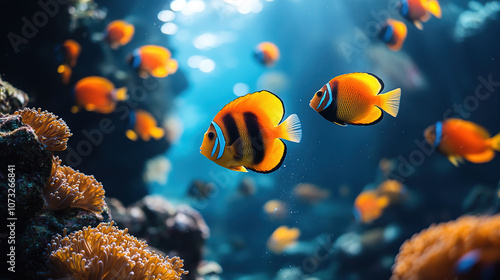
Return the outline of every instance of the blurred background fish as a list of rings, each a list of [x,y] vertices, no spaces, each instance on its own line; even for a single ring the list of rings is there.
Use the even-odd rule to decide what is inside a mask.
[[[151,76],[159,78],[163,78],[167,76],[176,72],[178,68],[178,62],[174,59],[171,58],[171,52],[167,49],[161,46],[151,45],[147,45],[136,49],[128,58],[129,62],[136,71],[141,78],[146,78],[151,75]]]
[[[108,43],[112,49],[116,49],[129,43],[132,39],[135,31],[135,27],[131,24],[125,21],[121,20],[114,20],[107,25],[104,35],[104,41]]]
[[[95,76],[89,76],[91,77],[86,77],[78,81],[75,85],[74,90],[74,94],[76,102],[76,106],[72,107],[72,112],[77,113],[80,107],[88,111],[93,111],[104,114],[108,114],[114,111],[117,102],[120,101],[126,100],[127,96],[127,89],[124,87],[116,89],[113,83],[106,78]]]

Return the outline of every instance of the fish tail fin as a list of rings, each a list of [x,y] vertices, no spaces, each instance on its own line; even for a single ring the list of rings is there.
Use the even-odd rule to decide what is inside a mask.
[[[430,0],[427,7],[428,11],[433,15],[438,18],[441,18],[442,14],[441,8],[439,2],[436,0]]]
[[[116,90],[115,95],[116,100],[122,101],[127,99],[127,88],[125,87],[123,87]]]
[[[500,151],[500,133],[497,134],[493,137],[490,139],[492,148],[497,151]]]
[[[161,128],[155,127],[151,129],[150,134],[153,138],[157,140],[163,137],[164,135],[164,130]]]
[[[397,116],[399,109],[400,100],[401,94],[401,90],[402,89],[398,88],[396,89],[391,91],[384,94],[378,95],[380,99],[379,105],[382,110],[383,110],[392,116],[395,117]]]
[[[420,30],[423,30],[423,27],[422,22],[421,22],[417,20],[415,20],[414,22],[413,20],[413,24]]]
[[[126,137],[131,140],[133,141],[137,141],[138,137],[138,136],[134,131],[129,129],[129,130],[126,131]]]
[[[170,59],[167,64],[168,72],[170,74],[171,74],[175,73],[178,69],[178,64],[177,60],[173,59]]]
[[[298,143],[300,142],[302,137],[302,133],[301,124],[299,118],[296,114],[292,114],[284,121],[277,127],[281,127],[280,135],[279,133],[278,138]]]

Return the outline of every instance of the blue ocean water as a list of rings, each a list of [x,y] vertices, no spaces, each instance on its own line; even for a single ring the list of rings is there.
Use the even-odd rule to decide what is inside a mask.
[[[423,132],[427,127],[446,118],[461,118],[481,125],[493,135],[500,133],[500,86],[499,17],[500,5],[498,1],[441,1],[442,19],[431,16],[420,31],[398,11],[399,1],[387,0],[373,1],[275,0],[176,0],[132,1],[95,1],[105,16],[80,20],[74,29],[52,23],[23,48],[19,57],[6,45],[0,69],[7,80],[34,95],[33,104],[52,111],[64,118],[75,134],[68,146],[75,151],[85,135],[82,131],[97,127],[103,116],[89,112],[70,114],[74,81],[89,75],[107,76],[118,86],[127,86],[132,93],[147,82],[155,88],[136,106],[151,111],[160,127],[167,127],[168,141],[133,142],[126,139],[123,132],[129,127],[129,120],[116,113],[109,115],[117,129],[77,161],[70,151],[63,154],[64,162],[96,176],[106,187],[106,195],[118,198],[129,204],[148,194],[161,195],[176,204],[186,203],[199,211],[210,228],[211,234],[205,245],[204,260],[218,262],[224,271],[205,277],[209,279],[390,279],[394,259],[404,241],[431,224],[452,220],[466,214],[492,214],[498,211],[497,189],[500,178],[500,160],[498,156],[486,163],[476,164],[468,162],[456,167],[426,142]],[[239,96],[261,90],[271,90],[284,102],[286,116],[298,114],[304,134],[300,143],[286,142],[287,154],[282,166],[271,174],[241,173],[222,168],[199,153],[205,131],[221,108]],[[369,72],[379,77],[385,84],[384,92],[401,87],[400,109],[396,119],[385,113],[381,122],[371,126],[340,126],[326,120],[308,106],[315,92],[335,76],[352,72]],[[145,43],[167,46],[180,66],[176,73],[165,78],[140,79],[123,58]],[[386,179],[394,179],[404,185],[404,199],[385,208],[381,216],[369,223],[360,223],[353,215],[355,199],[363,191],[375,188]],[[45,70],[58,67],[54,57],[47,55],[56,44],[68,37],[76,37],[84,48],[71,85],[61,86],[55,72]],[[115,51],[101,41],[103,27],[113,19],[124,19],[135,25],[136,31],[132,42]],[[408,33],[401,51],[392,51],[378,38],[378,31],[388,17],[402,21],[407,25]],[[277,254],[265,243],[279,226],[295,227],[302,232],[294,244]],[[264,40],[278,45],[280,57],[274,66],[265,67],[253,55],[255,46]],[[195,179],[212,184],[213,189],[201,198],[187,195]],[[241,181],[252,179],[253,194],[242,194]],[[300,184],[310,184],[319,190],[304,194],[298,192]],[[266,212],[263,205],[277,199],[281,204]],[[34,13],[19,11],[13,18]]]

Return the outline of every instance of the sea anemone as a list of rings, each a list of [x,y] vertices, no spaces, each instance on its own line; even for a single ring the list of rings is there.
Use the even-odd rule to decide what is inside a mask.
[[[20,115],[22,118],[22,122],[32,127],[38,138],[38,141],[43,144],[46,149],[52,151],[61,151],[66,150],[68,138],[72,135],[69,128],[63,120],[58,118],[57,116],[47,111],[42,112],[40,108],[36,110],[28,108],[24,108],[13,113],[16,115]]]
[[[490,248],[497,251],[500,251],[500,215],[494,216],[464,216],[454,221],[431,226],[427,229],[415,235],[403,244],[396,259],[391,280],[400,280],[409,279],[413,280],[454,279],[463,279],[456,276],[455,265],[463,256],[472,251],[485,248]]]
[[[101,183],[96,180],[93,176],[89,176],[74,170],[68,166],[61,166],[61,161],[58,157],[54,157],[51,176],[44,189],[45,206],[47,209],[56,210],[72,208],[79,208],[94,212],[99,215],[103,211],[105,203],[104,200],[104,196],[105,192]]]
[[[54,279],[98,279],[102,280],[111,279],[163,279],[174,280],[181,279],[181,275],[186,273],[183,268],[183,262],[179,257],[168,258],[146,250],[147,244],[127,233],[127,229],[121,231],[111,223],[100,223],[96,228],[87,227],[63,237],[59,234],[53,237],[47,249],[48,259],[48,276]]]

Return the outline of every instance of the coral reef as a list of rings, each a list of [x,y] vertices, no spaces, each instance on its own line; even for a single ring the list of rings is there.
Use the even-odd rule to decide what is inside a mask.
[[[68,138],[72,135],[68,127],[64,121],[53,114],[46,111],[42,112],[40,108],[37,110],[27,108],[14,112],[15,115],[20,115],[22,118],[22,122],[30,126],[35,132],[39,140],[47,150],[54,151],[61,151],[66,150]]]
[[[47,249],[49,261],[48,267],[49,271],[48,276],[57,279],[132,279],[157,279],[174,280],[181,279],[181,275],[186,273],[182,268],[184,263],[177,257],[169,259],[146,250],[147,245],[141,241],[127,233],[127,230],[120,230],[111,223],[102,223],[95,228],[87,227],[64,237],[57,235],[53,237]]]
[[[110,208],[114,219],[118,226],[128,228],[130,233],[138,237],[146,239],[149,245],[154,247],[170,255],[176,255],[183,259],[185,267],[190,272],[182,279],[196,279],[197,274],[197,268],[202,258],[202,251],[205,241],[209,236],[209,229],[202,217],[197,211],[186,205],[180,205],[175,207],[161,196],[147,196],[137,202],[126,208],[117,199],[107,199],[107,204]]]
[[[498,251],[500,248],[500,215],[493,216],[463,216],[454,221],[431,226],[427,229],[415,235],[409,240],[402,245],[393,268],[393,275],[390,280],[400,280],[409,279],[413,280],[454,279],[481,279],[480,275],[470,276],[458,276],[455,270],[455,266],[458,260],[466,254],[474,250],[486,248],[493,248]]]
[[[24,108],[27,104],[29,100],[28,95],[22,91],[17,89],[7,82],[3,81],[0,77],[0,114],[10,114],[17,110]]]
[[[79,230],[86,226],[96,226],[101,222],[111,221],[104,199],[100,197],[99,207],[100,211],[96,213],[86,210],[82,207],[58,210],[44,208],[44,193],[48,194],[45,188],[48,182],[52,180],[53,155],[46,147],[53,145],[60,148],[66,145],[58,145],[56,141],[48,140],[54,135],[60,135],[56,132],[51,135],[52,128],[47,127],[45,136],[36,134],[36,129],[22,121],[23,115],[0,115],[0,168],[0,197],[12,199],[13,204],[4,203],[0,204],[0,209],[3,221],[8,220],[5,215],[9,214],[9,218],[16,218],[11,222],[15,230],[15,237],[11,243],[1,241],[0,245],[3,252],[8,252],[8,246],[15,246],[15,265],[16,279],[42,279],[37,273],[44,270],[46,261],[43,256],[46,246],[50,241],[52,236],[58,233],[62,233],[64,229],[71,231]],[[59,125],[65,124],[61,120],[55,121],[54,115],[45,112],[35,125],[43,127],[40,120],[55,122]],[[8,232],[9,228],[1,228],[0,236],[10,236],[13,232]],[[2,260],[1,268],[7,271],[7,262]],[[67,126],[59,128],[67,133]],[[56,164],[60,164],[60,160],[55,159]],[[10,183],[6,178],[14,178]],[[84,177],[78,177],[79,181]]]
[[[101,183],[96,180],[93,176],[88,176],[72,169],[70,166],[60,166],[61,161],[58,157],[53,159],[53,165],[51,173],[51,177],[44,190],[45,205],[47,209],[56,210],[72,208],[81,208],[98,214],[103,211],[105,203],[104,200],[104,194],[105,192]]]

